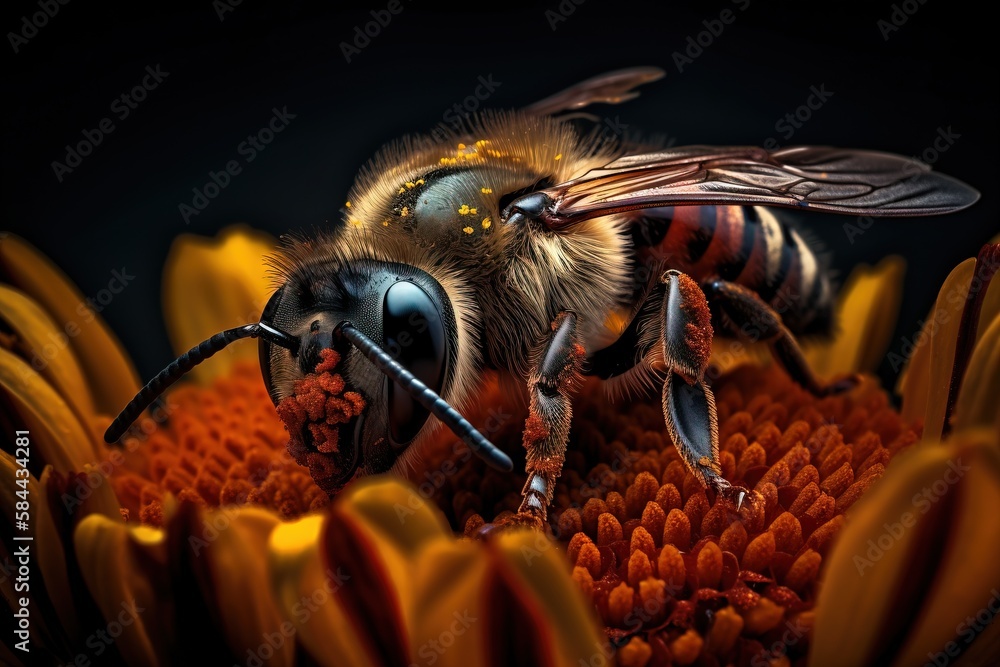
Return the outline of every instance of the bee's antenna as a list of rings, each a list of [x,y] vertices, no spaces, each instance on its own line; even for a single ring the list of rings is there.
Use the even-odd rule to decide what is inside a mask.
[[[172,362],[144,386],[114,420],[105,433],[104,438],[107,443],[116,443],[144,410],[175,382],[194,367],[235,341],[246,338],[263,338],[274,344],[290,349],[294,355],[298,352],[300,339],[263,322],[259,322],[226,330],[216,334],[183,354]]]
[[[512,460],[488,440],[450,405],[391,357],[374,342],[348,322],[342,322],[336,330],[361,352],[382,372],[406,391],[418,402],[442,422],[476,454],[492,467],[507,472],[513,469]]]

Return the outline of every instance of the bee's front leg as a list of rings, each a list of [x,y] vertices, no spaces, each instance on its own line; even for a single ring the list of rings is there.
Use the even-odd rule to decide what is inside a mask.
[[[711,315],[704,292],[692,278],[676,270],[670,270],[663,274],[661,281],[667,285],[661,312],[662,334],[662,353],[666,371],[662,395],[663,410],[668,432],[687,466],[705,487],[712,486],[722,495],[734,499],[738,510],[748,493],[744,488],[732,486],[722,475],[719,456],[718,423],[714,396],[704,377],[710,359],[713,334]]]
[[[574,381],[578,378],[586,352],[579,340],[577,328],[577,316],[571,312],[562,312],[554,320],[543,351],[528,379],[528,388],[530,396],[529,412],[523,435],[523,444],[527,452],[526,461],[527,481],[522,491],[523,499],[518,512],[519,521],[543,526],[548,506],[552,499],[556,480],[562,471],[572,415],[571,396]]]

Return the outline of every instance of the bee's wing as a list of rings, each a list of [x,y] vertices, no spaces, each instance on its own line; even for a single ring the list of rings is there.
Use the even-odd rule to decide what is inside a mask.
[[[638,67],[611,72],[588,79],[524,108],[527,112],[538,115],[550,115],[563,111],[579,109],[594,103],[618,104],[634,98],[640,94],[632,89],[638,86],[664,77],[664,70],[653,67]]]
[[[739,204],[788,207],[857,215],[884,216],[918,216],[954,212],[975,203],[980,193],[959,181],[933,171],[920,161],[888,153],[823,147],[789,147],[770,152],[760,148],[693,146],[645,154],[625,156],[576,179],[525,196],[525,207],[520,210],[556,229],[586,219],[628,210],[675,205]]]

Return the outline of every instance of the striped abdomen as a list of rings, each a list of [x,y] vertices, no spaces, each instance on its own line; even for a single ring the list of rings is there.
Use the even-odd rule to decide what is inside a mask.
[[[832,290],[827,276],[813,252],[794,229],[782,222],[769,210],[757,207],[731,206],[690,206],[686,207],[665,207],[637,212],[632,235],[638,266],[651,267],[657,264],[685,272],[699,282],[716,277],[742,285],[757,292],[765,302],[781,314],[783,321],[793,333],[828,333],[832,320]]]

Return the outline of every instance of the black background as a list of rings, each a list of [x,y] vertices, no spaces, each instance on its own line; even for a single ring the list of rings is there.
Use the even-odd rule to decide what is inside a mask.
[[[209,0],[182,8],[132,3],[120,9],[99,8],[78,0],[69,2],[16,53],[4,39],[3,227],[24,236],[57,262],[88,296],[107,286],[112,270],[124,267],[137,278],[102,313],[124,341],[144,377],[158,371],[171,356],[160,309],[160,271],[171,242],[182,232],[210,235],[239,220],[276,234],[335,221],[355,171],[381,143],[403,133],[424,131],[441,121],[446,110],[475,91],[480,75],[501,83],[487,104],[500,107],[519,107],[597,73],[635,65],[659,65],[668,75],[625,106],[595,109],[634,131],[664,134],[674,143],[761,144],[771,136],[784,143],[834,144],[920,155],[944,128],[961,135],[933,166],[976,186],[985,196],[973,209],[947,218],[879,221],[850,244],[842,226],[854,218],[796,214],[824,243],[842,277],[858,262],[873,263],[891,252],[907,256],[906,297],[892,350],[914,336],[947,272],[999,230],[995,194],[997,141],[996,30],[972,3],[937,0],[903,2],[913,14],[885,40],[877,22],[891,19],[892,2],[869,2],[860,9],[835,2],[782,4],[751,0],[745,12],[729,0],[683,7],[601,0],[561,4],[573,12],[551,27],[558,0],[534,4],[469,3],[461,14],[435,9],[430,2],[400,0],[404,9],[348,64],[341,49],[386,1],[330,9],[322,2],[267,3],[244,0],[221,20]],[[297,118],[187,226],[177,208],[237,153],[239,142],[266,125],[274,107],[285,107]],[[50,165],[109,115],[111,101],[140,82],[147,64],[170,74],[102,143],[59,183]],[[727,7],[736,19],[681,73],[672,58]],[[775,123],[807,101],[812,85],[834,94],[786,143]],[[9,2],[0,21],[5,34],[22,29],[22,17],[40,11],[37,2]],[[894,381],[895,370],[883,362],[882,379]]]

